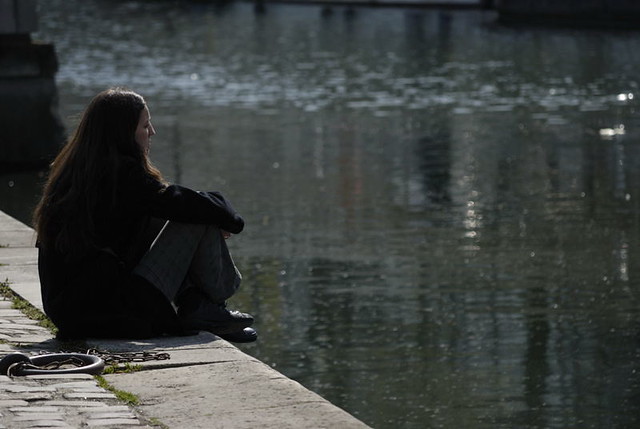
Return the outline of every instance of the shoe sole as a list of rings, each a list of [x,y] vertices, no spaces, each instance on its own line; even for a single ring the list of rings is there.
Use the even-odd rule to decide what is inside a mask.
[[[235,332],[228,334],[216,334],[221,338],[227,341],[237,343],[249,343],[257,341],[257,333],[254,329],[247,330],[243,330]]]
[[[249,327],[253,324],[253,320],[239,320],[228,322],[215,324],[211,323],[195,322],[183,321],[183,329],[192,330],[198,330],[207,331],[216,334],[232,334],[241,331],[245,328]]]

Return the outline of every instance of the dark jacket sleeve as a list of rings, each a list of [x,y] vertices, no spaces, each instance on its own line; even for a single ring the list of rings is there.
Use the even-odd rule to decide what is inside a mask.
[[[226,231],[236,234],[242,231],[244,227],[244,220],[224,197],[221,193],[196,191],[189,188],[175,184],[165,185],[158,181],[147,176],[143,171],[134,168],[126,175],[127,179],[123,186],[126,190],[131,209],[139,213],[158,218],[190,223],[213,224]]]

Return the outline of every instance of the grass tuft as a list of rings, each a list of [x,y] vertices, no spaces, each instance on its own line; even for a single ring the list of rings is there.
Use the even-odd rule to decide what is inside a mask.
[[[143,366],[138,364],[133,364],[126,362],[123,366],[113,365],[107,366],[103,371],[104,374],[127,373],[133,373],[141,371],[143,368]]]
[[[155,427],[158,427],[162,429],[169,429],[169,427],[161,422],[160,420],[154,417],[148,420],[151,425]]]
[[[124,391],[117,389],[107,382],[105,378],[99,375],[94,376],[97,381],[98,385],[102,388],[109,391],[115,395],[118,400],[124,402],[128,405],[134,406],[139,404],[139,398],[135,395],[129,392]]]
[[[53,335],[57,334],[58,329],[48,317],[38,309],[24,299],[10,288],[10,283],[7,278],[4,282],[0,282],[0,296],[12,301],[12,308],[19,310],[30,319],[37,321],[39,326],[47,328]]]

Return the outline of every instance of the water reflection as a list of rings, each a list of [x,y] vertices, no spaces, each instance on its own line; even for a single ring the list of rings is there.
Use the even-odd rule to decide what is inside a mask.
[[[228,193],[248,220],[248,229],[230,244],[245,278],[239,306],[258,314],[262,341],[244,348],[375,427],[454,427],[497,428],[632,427],[638,423],[640,353],[638,315],[640,152],[636,108],[638,53],[636,34],[506,29],[493,25],[490,16],[482,13],[411,10],[346,9],[266,4],[258,15],[250,4],[230,4],[222,8],[190,3],[78,1],[51,1],[42,7],[42,37],[56,43],[60,58],[59,87],[64,118],[76,113],[95,92],[113,83],[131,86],[147,95],[158,130],[152,155],[167,177],[198,188],[216,188]],[[14,207],[29,192],[0,194],[3,205]]]

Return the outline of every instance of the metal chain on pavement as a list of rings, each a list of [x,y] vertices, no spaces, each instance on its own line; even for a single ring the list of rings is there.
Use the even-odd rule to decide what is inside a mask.
[[[170,360],[170,354],[165,352],[151,352],[147,351],[133,352],[113,352],[92,348],[86,351],[86,354],[97,356],[104,360],[105,364],[110,365],[114,365],[123,363],[142,362],[157,360]]]

